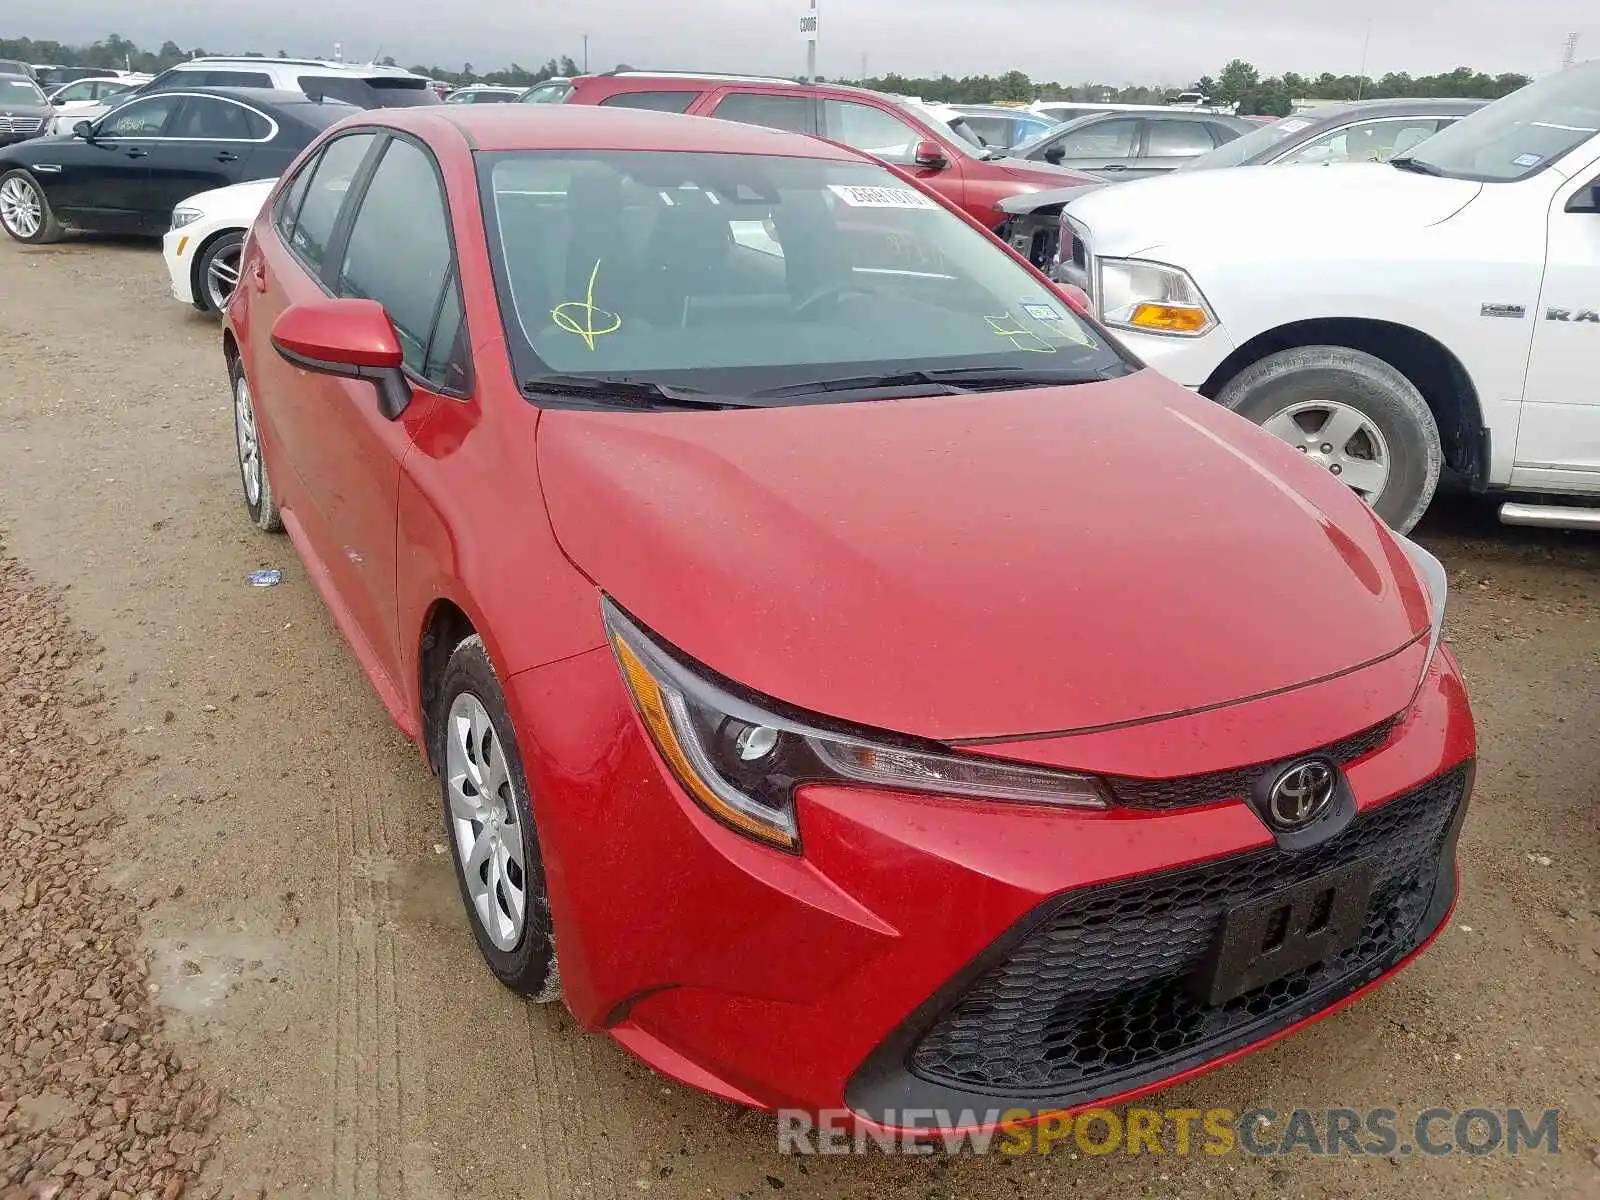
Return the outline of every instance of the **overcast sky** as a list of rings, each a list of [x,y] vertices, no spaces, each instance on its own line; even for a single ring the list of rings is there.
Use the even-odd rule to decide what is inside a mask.
[[[1284,71],[1354,73],[1360,64],[1370,17],[1369,75],[1405,70],[1418,75],[1465,65],[1488,71],[1540,74],[1558,67],[1567,34],[1582,30],[1578,58],[1600,58],[1600,5],[1587,0],[1207,0],[986,0],[821,0],[819,73],[840,76],[897,71],[909,75],[993,73],[1019,68],[1037,80],[1186,83],[1239,55],[1270,74]],[[528,66],[565,52],[582,61],[582,34],[589,33],[589,63],[597,71],[622,63],[660,68],[796,73],[805,65],[797,21],[806,0],[578,0],[469,0],[449,5],[430,0],[217,0],[202,4],[168,0],[65,0],[53,5],[19,5],[5,32],[80,43],[115,31],[143,46],[170,39],[186,47],[324,55],[342,41],[346,59],[390,54],[403,63],[422,62],[455,68],[470,60],[480,72],[516,60]]]

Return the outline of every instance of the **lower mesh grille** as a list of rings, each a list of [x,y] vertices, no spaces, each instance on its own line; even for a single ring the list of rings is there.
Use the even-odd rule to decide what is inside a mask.
[[[1360,815],[1347,829],[1314,849],[1293,854],[1272,846],[1174,872],[1069,893],[1056,903],[999,964],[984,972],[917,1040],[908,1062],[912,1075],[969,1093],[1009,1096],[1091,1097],[1109,1095],[1136,1079],[1162,1074],[1251,1042],[1358,988],[1417,948],[1439,918],[1428,919],[1455,816],[1465,797],[1469,772],[1466,766]],[[1356,861],[1371,864],[1373,887],[1363,929],[1355,944],[1331,960],[1307,967],[1215,1007],[1193,996],[1190,981],[1209,959],[1226,911]]]

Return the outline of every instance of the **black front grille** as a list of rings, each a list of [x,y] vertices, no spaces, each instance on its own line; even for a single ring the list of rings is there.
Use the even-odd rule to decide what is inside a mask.
[[[1465,766],[1363,814],[1328,842],[1297,854],[1269,847],[1175,871],[1068,893],[1035,914],[1031,927],[1000,961],[986,970],[916,1038],[906,1063],[917,1080],[960,1093],[1021,1098],[1048,1096],[1056,1104],[1079,1103],[1123,1091],[1250,1043],[1349,994],[1396,964],[1436,927],[1451,890],[1455,820],[1465,798],[1471,768]],[[1355,945],[1330,960],[1308,967],[1214,1007],[1196,999],[1189,982],[1208,962],[1226,911],[1355,861],[1370,864],[1374,879],[1365,925]]]
[[[1172,779],[1111,778],[1107,781],[1117,801],[1124,805],[1145,809],[1168,810],[1208,804],[1245,796],[1258,778],[1291,760]],[[1399,718],[1393,718],[1340,741],[1307,753],[1324,755],[1343,765],[1347,765],[1378,749],[1394,731]]]

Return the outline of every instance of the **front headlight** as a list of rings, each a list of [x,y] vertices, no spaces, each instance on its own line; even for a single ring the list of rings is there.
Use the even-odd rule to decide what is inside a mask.
[[[1098,259],[1098,283],[1096,294],[1103,322],[1110,326],[1152,333],[1183,336],[1200,336],[1218,324],[1200,290],[1185,270],[1164,264],[1130,259]]]
[[[609,600],[602,601],[605,623],[624,680],[652,740],[683,788],[712,817],[745,835],[796,854],[800,848],[794,801],[795,789],[808,782],[829,782],[1004,802],[1100,809],[1110,806],[1101,785],[1092,778],[975,756],[952,754],[933,744],[868,730],[855,730],[826,718],[776,711],[782,705],[735,692],[736,685],[718,682],[703,668],[693,668],[652,638]]]
[[[1418,683],[1419,692],[1431,667],[1441,642],[1448,596],[1448,577],[1445,569],[1438,559],[1422,547],[1401,534],[1393,533],[1395,538],[1415,567],[1428,592],[1430,629],[1426,656]]]
[[[175,230],[181,228],[198,220],[204,215],[200,210],[183,207],[173,209],[170,229]]]

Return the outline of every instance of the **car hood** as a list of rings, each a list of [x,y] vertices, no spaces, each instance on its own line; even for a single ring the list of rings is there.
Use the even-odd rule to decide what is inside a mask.
[[[208,216],[220,217],[237,216],[247,225],[252,222],[278,181],[273,177],[204,191],[184,199],[179,206],[199,210]]]
[[[999,202],[998,207],[1011,215],[1025,215],[1047,208],[1064,205],[1092,192],[1112,184],[1108,182],[1095,182],[1031,192],[1005,198]]]
[[[1060,188],[1079,185],[1104,183],[1102,179],[1094,175],[1049,163],[1038,162],[1024,158],[1007,156],[999,159],[989,160],[989,165],[1000,168],[1006,176],[1044,188]]]
[[[1425,176],[1377,163],[1322,166],[1252,166],[1225,170],[1181,171],[1094,191],[1071,201],[1066,213],[1092,234],[1095,254],[1128,255],[1198,236],[1214,247],[1218,238],[1305,237],[1307,229],[1359,230],[1371,224],[1396,232],[1424,227],[1452,217],[1481,191],[1481,183]]]
[[[1113,382],[1017,392],[748,410],[643,414],[548,410],[537,427],[537,459],[554,532],[573,563],[657,635],[728,678],[800,708],[861,724],[946,740],[1093,728],[1188,712],[1290,689],[1388,657],[1427,630],[1427,601],[1404,552],[1363,505],[1324,471],[1235,415],[1147,371]]]
[[[36,104],[16,104],[0,102],[0,117],[11,116],[34,118],[47,118],[53,115],[56,110],[49,104],[40,105]]]

